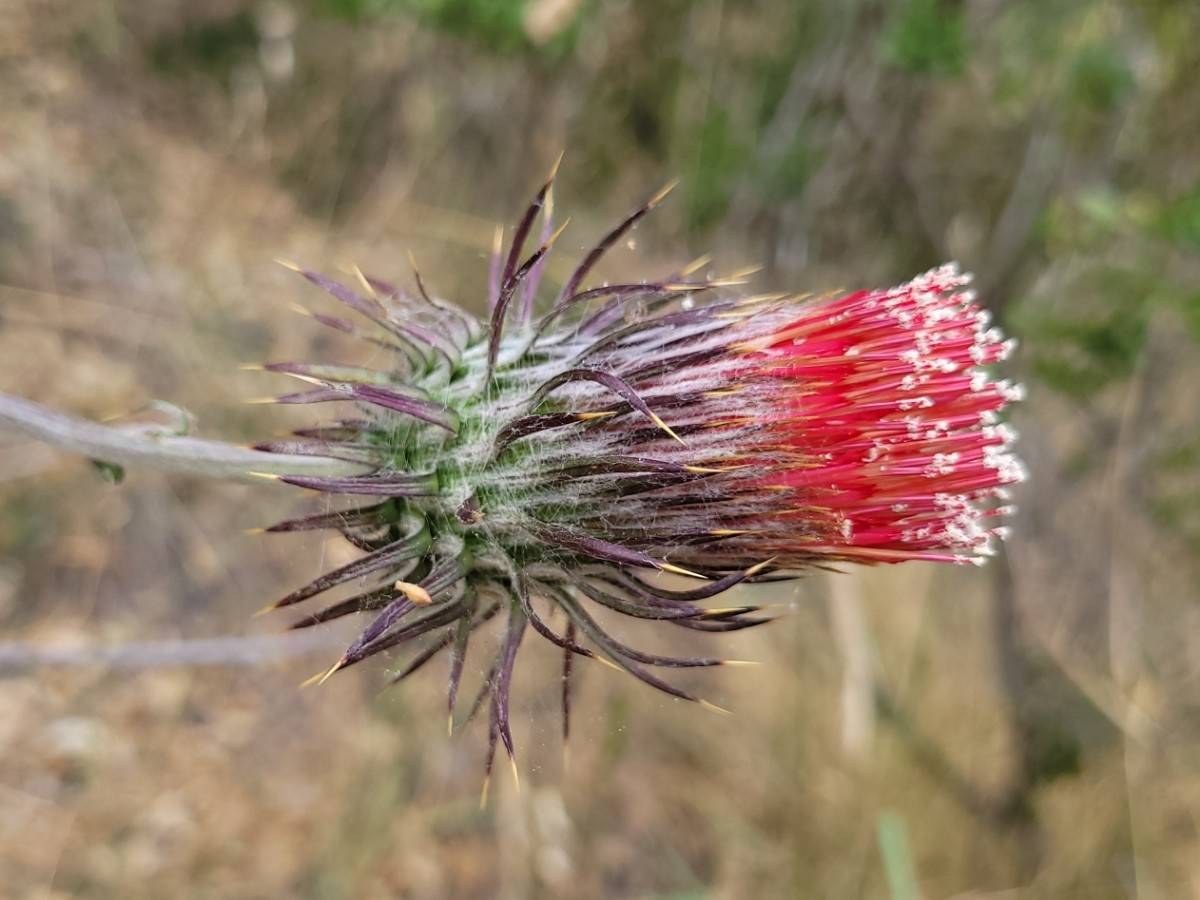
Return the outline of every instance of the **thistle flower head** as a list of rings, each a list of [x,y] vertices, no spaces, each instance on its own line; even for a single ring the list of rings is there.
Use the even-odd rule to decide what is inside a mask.
[[[507,253],[494,255],[489,322],[428,294],[418,275],[413,294],[357,273],[356,287],[298,270],[357,314],[357,322],[318,314],[317,321],[388,349],[387,369],[281,362],[265,368],[306,381],[308,389],[277,398],[282,404],[339,403],[352,414],[262,449],[342,458],[367,465],[368,474],[341,478],[287,477],[292,484],[353,499],[343,508],[281,523],[270,530],[336,529],[364,555],[288,595],[271,608],[291,606],[349,582],[360,592],[302,617],[299,628],[362,612],[367,625],[328,674],[404,643],[418,647],[395,681],[447,650],[451,718],[472,633],[498,614],[506,621],[503,639],[471,713],[486,703],[490,711],[489,769],[497,741],[512,755],[507,698],[518,647],[530,628],[563,650],[565,679],[575,655],[608,662],[679,698],[699,700],[656,673],[663,668],[716,666],[717,657],[664,657],[621,644],[592,614],[599,608],[702,632],[729,632],[766,622],[756,606],[713,607],[706,603],[740,582],[782,579],[828,563],[978,562],[992,550],[1005,485],[1023,477],[1000,414],[1019,389],[986,373],[1012,349],[965,289],[968,279],[948,265],[894,288],[815,297],[739,292],[741,278],[704,278],[691,266],[657,280],[587,286],[593,265],[666,195],[661,191],[604,236],[548,304],[537,305],[541,267],[554,239],[548,179],[514,230]],[[646,576],[657,569],[692,579],[674,588]],[[524,249],[540,216],[540,243],[527,257]]]

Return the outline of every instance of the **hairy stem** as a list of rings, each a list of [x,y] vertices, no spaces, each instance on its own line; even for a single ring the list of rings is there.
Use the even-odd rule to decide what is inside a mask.
[[[29,400],[0,394],[0,429],[20,432],[47,444],[105,462],[126,465],[142,465],[172,471],[215,477],[248,477],[256,473],[281,475],[342,476],[362,474],[370,470],[368,466],[327,457],[276,454],[218,441],[169,434],[144,428],[134,429],[108,426],[52,410]]]

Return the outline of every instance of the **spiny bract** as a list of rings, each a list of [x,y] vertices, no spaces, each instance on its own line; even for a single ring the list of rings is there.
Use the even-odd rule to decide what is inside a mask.
[[[264,368],[307,381],[313,389],[277,398],[282,403],[352,402],[356,415],[262,447],[277,452],[324,455],[363,463],[365,474],[341,478],[289,477],[284,480],[316,491],[370,498],[363,505],[279,523],[271,531],[335,529],[365,554],[271,604],[287,608],[350,581],[369,589],[301,618],[298,628],[365,611],[371,621],[325,676],[399,644],[420,643],[398,682],[447,649],[451,723],[471,634],[499,613],[508,623],[470,715],[489,702],[489,771],[498,740],[512,756],[508,696],[517,649],[529,627],[564,651],[564,735],[573,655],[605,661],[678,698],[699,700],[650,670],[721,665],[720,659],[667,657],[637,650],[613,638],[592,613],[598,608],[703,632],[733,631],[766,622],[758,607],[703,605],[738,583],[784,579],[809,568],[838,562],[982,561],[1002,514],[1003,485],[1023,477],[999,413],[1020,391],[981,369],[1004,358],[1011,348],[963,288],[968,279],[947,265],[896,288],[817,298],[735,292],[742,280],[697,277],[701,262],[653,282],[584,284],[597,261],[667,194],[662,190],[609,232],[582,260],[542,315],[535,315],[541,268],[553,242],[551,175],[518,223],[503,263],[499,239],[492,264],[490,325],[427,293],[418,276],[415,296],[359,273],[357,290],[301,268],[300,273],[371,323],[370,329],[322,314],[315,319],[392,351],[389,370],[281,362]],[[693,586],[664,587],[655,569],[694,579]],[[540,215],[541,244],[523,260],[524,245]]]

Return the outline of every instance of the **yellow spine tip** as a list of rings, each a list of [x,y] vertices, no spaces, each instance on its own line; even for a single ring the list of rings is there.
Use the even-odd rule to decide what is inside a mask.
[[[327,382],[313,376],[292,372],[287,373],[282,373],[306,383],[321,386],[327,386],[334,387],[341,389],[337,384],[331,385]]]
[[[251,618],[259,618],[268,614],[279,608],[278,603],[271,603],[255,611],[251,616]]]
[[[716,713],[727,716],[731,716],[733,715],[732,711],[703,699],[700,699],[698,702],[702,707]]]
[[[515,758],[510,756],[509,759],[515,790],[519,795],[521,791],[521,784],[519,772]]]
[[[760,264],[754,264],[742,268],[732,273],[728,277],[744,279],[761,272],[764,267]]]
[[[654,207],[659,204],[677,187],[680,181],[677,177],[665,185],[651,197],[646,206]]]
[[[737,305],[742,306],[746,306],[767,303],[774,303],[788,298],[790,296],[786,293],[762,293],[741,298],[736,301]]]
[[[486,809],[488,802],[490,786],[490,775],[485,777],[481,792],[479,809],[482,810]]]
[[[447,717],[447,737],[453,736],[454,726],[454,717],[453,712],[450,712]]]
[[[567,218],[550,236],[543,245],[547,250],[552,247],[570,223],[570,218]]]
[[[366,293],[373,299],[378,299],[377,293],[365,275],[361,270],[357,264],[352,264],[351,269],[354,275]],[[408,252],[411,260],[411,251]],[[415,270],[415,261],[413,265]]]
[[[741,666],[745,667],[762,665],[760,661],[750,660],[745,660],[731,659],[721,661],[721,666],[727,666],[736,667]]]
[[[548,174],[546,181],[549,183],[553,182],[558,172],[565,155],[565,149],[559,153]]]
[[[745,572],[745,577],[751,577],[764,569],[773,563],[778,557],[772,557],[748,568]]]
[[[652,412],[650,415],[654,423],[668,435],[682,445],[686,446],[686,442],[663,420],[657,414]]]
[[[318,685],[322,685],[337,671],[345,664],[345,657],[343,657],[338,660],[327,670],[319,676],[315,683]]]
[[[246,473],[247,475],[258,478],[274,481],[278,481],[282,479],[282,476],[273,473],[255,472],[251,471]]]
[[[325,679],[325,670],[316,673],[309,676],[300,682],[301,688],[311,688],[311,685],[323,683]]]
[[[294,262],[280,258],[275,258],[274,262],[294,272],[302,272],[303,268]]]
[[[659,562],[657,565],[661,570],[703,580],[708,580],[703,575],[667,562]]]
[[[625,671],[620,666],[603,656],[599,655],[594,655],[592,658],[597,662],[602,664],[609,668],[619,672]]]

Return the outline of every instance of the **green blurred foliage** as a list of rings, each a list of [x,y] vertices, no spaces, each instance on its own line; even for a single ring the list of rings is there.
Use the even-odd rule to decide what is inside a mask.
[[[889,60],[899,67],[916,74],[938,76],[958,76],[966,67],[968,54],[961,4],[944,0],[908,0],[901,7],[894,22],[884,36],[884,53]]]
[[[1146,338],[1149,309],[1148,291],[1153,289],[1144,274],[1117,269],[1102,269],[1078,289],[1087,290],[1090,302],[1085,316],[1074,310],[1067,314],[1028,310],[1016,325],[1032,341],[1034,372],[1047,386],[1077,398],[1086,398],[1108,385],[1128,378],[1139,361]]]
[[[720,221],[726,213],[737,174],[742,170],[749,156],[748,148],[744,141],[743,134],[724,109],[714,108],[704,119],[695,137],[695,148],[692,167],[688,174],[688,202],[687,213],[690,226],[699,230],[711,227]]]
[[[118,485],[124,481],[125,475],[125,470],[122,466],[98,460],[91,460],[92,464],[99,477],[109,484]]]
[[[1117,105],[1135,86],[1133,75],[1124,56],[1118,47],[1107,43],[1095,43],[1081,48],[1072,62],[1068,77],[1069,102],[1097,114],[1110,113]]]
[[[235,64],[253,57],[259,42],[259,32],[253,15],[249,10],[239,12],[229,17],[208,21],[188,22],[182,29],[155,42],[150,49],[149,56],[155,66],[167,73],[181,74],[196,69],[218,74],[227,72]]]
[[[317,10],[350,21],[367,23],[389,15],[409,15],[428,25],[474,42],[484,49],[505,54],[531,53],[549,58],[562,58],[572,50],[578,38],[583,17],[582,11],[576,11],[567,26],[542,44],[531,40],[525,25],[525,17],[529,4],[522,0],[312,0]]]
[[[1200,293],[1181,296],[1179,306],[1185,321],[1188,325],[1194,340],[1200,343]]]
[[[1155,222],[1156,230],[1165,238],[1185,250],[1200,252],[1200,184],[1180,196],[1171,200],[1165,204]]]

